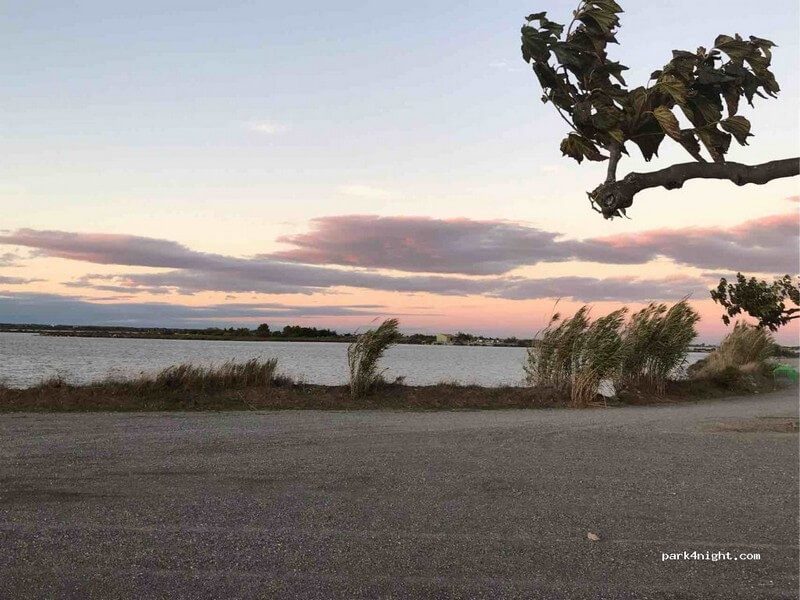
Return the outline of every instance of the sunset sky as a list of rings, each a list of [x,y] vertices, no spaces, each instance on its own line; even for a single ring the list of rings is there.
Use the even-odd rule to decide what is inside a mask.
[[[700,339],[715,342],[726,332],[707,289],[738,270],[761,276],[798,272],[798,178],[739,188],[727,182],[689,182],[682,190],[641,192],[625,220],[606,221],[590,209],[585,193],[604,179],[605,164],[576,164],[558,151],[566,126],[540,99],[540,87],[519,53],[519,30],[524,14],[544,9],[554,21],[568,22],[576,0],[429,2],[95,2],[63,3],[9,0],[0,8],[0,34],[6,45],[0,63],[5,92],[0,98],[0,322],[193,326],[319,325],[350,332],[384,316],[398,316],[405,331],[468,331],[481,334],[530,336],[545,322],[558,298],[561,313],[589,302],[598,315],[627,303],[634,308],[652,300],[673,301],[689,295],[702,315]],[[797,0],[773,0],[754,7],[752,0],[645,2],[627,0],[613,57],[631,68],[625,75],[631,87],[641,84],[679,48],[711,47],[718,33],[754,35],[775,41],[773,69],[783,89],[778,99],[760,100],[741,111],[753,124],[750,147],[731,146],[729,160],[754,163],[798,155],[800,74]],[[620,164],[620,173],[655,169],[691,158],[668,140],[653,163],[645,163],[636,150]],[[780,340],[797,344],[798,327],[782,330]]]

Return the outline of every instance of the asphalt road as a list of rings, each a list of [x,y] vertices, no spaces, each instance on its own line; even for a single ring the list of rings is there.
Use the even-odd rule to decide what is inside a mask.
[[[798,437],[793,433],[725,431],[725,424],[781,422],[761,417],[797,416],[797,388],[761,397],[676,406],[612,409],[411,413],[389,412],[307,412],[0,415],[0,598],[548,598],[796,598],[798,581]],[[687,552],[759,553],[761,560],[662,561],[662,553]]]

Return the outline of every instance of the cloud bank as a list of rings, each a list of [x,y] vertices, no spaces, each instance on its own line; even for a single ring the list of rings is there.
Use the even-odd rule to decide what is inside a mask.
[[[670,300],[693,294],[706,295],[710,277],[679,276],[666,278],[577,276],[540,278],[516,277],[510,272],[521,266],[576,260],[607,264],[643,264],[663,256],[681,264],[719,272],[796,272],[798,260],[798,222],[795,213],[761,218],[732,227],[664,229],[579,240],[564,240],[560,234],[513,222],[355,215],[315,219],[309,232],[280,239],[294,248],[270,254],[244,258],[196,251],[174,241],[140,236],[23,229],[0,235],[0,244],[30,248],[33,256],[54,257],[97,264],[155,268],[158,272],[86,275],[65,285],[119,294],[223,292],[227,293],[306,294],[333,292],[343,287],[395,292],[469,296],[474,295],[517,300],[564,297],[584,302]],[[21,283],[8,277],[0,283]]]
[[[163,327],[200,327],[217,325],[221,323],[240,324],[243,319],[254,321],[311,317],[377,317],[387,314],[382,305],[355,305],[335,306],[331,305],[297,306],[277,303],[215,304],[204,306],[188,306],[157,302],[122,302],[106,303],[55,294],[0,292],[0,322],[11,323],[48,323],[52,324],[152,326],[156,322]]]
[[[561,234],[507,221],[478,221],[466,219],[435,219],[423,217],[385,217],[369,215],[349,215],[313,219],[310,232],[281,237],[277,240],[295,247],[272,254],[273,258],[302,263],[391,269],[412,272],[455,273],[473,275],[504,274],[516,268],[542,263],[573,260],[611,264],[644,264],[658,258],[667,258],[684,265],[707,269],[744,270],[758,272],[791,272],[797,268],[799,232],[797,213],[789,213],[748,221],[734,227],[719,227],[664,229],[579,240],[563,240]]]

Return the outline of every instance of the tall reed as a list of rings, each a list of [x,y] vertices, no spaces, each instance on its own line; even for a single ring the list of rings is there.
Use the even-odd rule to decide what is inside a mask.
[[[623,333],[625,344],[624,358],[621,367],[623,383],[658,392],[663,392],[667,380],[685,366],[688,353],[688,347],[697,334],[695,326],[699,319],[698,314],[685,299],[668,308],[665,304],[652,303],[632,316]]]
[[[572,379],[570,392],[573,405],[585,405],[595,397],[601,380],[617,378],[626,350],[621,331],[628,308],[622,308],[596,320],[590,324],[576,344]]]
[[[348,346],[347,352],[350,377],[350,389],[352,398],[361,398],[374,389],[376,385],[383,381],[383,371],[379,370],[379,362],[385,351],[400,339],[399,324],[397,319],[392,318],[384,321],[374,330],[369,330],[359,335],[355,341]]]
[[[627,385],[662,392],[668,379],[685,363],[689,345],[696,335],[695,326],[700,317],[685,300],[670,307],[654,303],[639,311],[626,322],[627,308],[622,308],[592,322],[589,318],[589,307],[583,306],[571,317],[563,319],[556,314],[547,326],[537,334],[533,347],[529,349],[525,368],[528,384],[552,386],[569,392],[573,404],[584,405],[595,397],[600,380],[610,379],[621,385]]]
[[[602,379],[611,378],[617,375],[624,347],[620,332],[627,309],[622,308],[592,322],[589,319],[589,306],[583,306],[571,317],[563,319],[556,313],[548,325],[536,337],[535,346],[529,349],[525,368],[527,381],[531,384],[555,387],[564,391],[569,391],[573,404],[580,405],[586,404],[595,396],[597,387]]]
[[[573,371],[576,345],[585,333],[589,325],[589,306],[583,306],[571,317],[562,319],[558,313],[554,314],[547,326],[535,335],[533,348],[528,349],[527,362],[524,366],[528,383],[535,385],[545,385],[565,389],[570,385]]]

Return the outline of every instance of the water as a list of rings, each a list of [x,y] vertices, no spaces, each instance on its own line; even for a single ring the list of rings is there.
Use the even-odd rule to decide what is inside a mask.
[[[108,377],[135,376],[142,372],[153,372],[175,364],[188,362],[200,365],[219,364],[227,360],[242,361],[253,358],[278,358],[280,372],[309,383],[332,385],[344,384],[347,380],[346,344],[329,342],[252,342],[60,337],[21,333],[0,333],[0,381],[13,387],[25,387],[34,385],[51,376],[60,375],[70,382],[83,383]],[[428,385],[446,382],[487,386],[522,385],[526,348],[461,346],[399,345],[389,349],[383,360],[388,380],[402,375],[409,385]],[[691,353],[688,360],[693,363],[705,354]]]
[[[175,364],[188,362],[205,365],[222,363],[227,360],[243,361],[249,359],[278,357],[279,371],[306,382],[330,385],[344,384],[347,380],[346,344],[329,342],[253,342],[60,337],[21,333],[0,333],[0,381],[15,388],[34,385],[51,376],[58,375],[73,383],[83,383],[107,377],[121,377],[156,371]],[[525,348],[457,346],[399,345],[389,349],[383,360],[388,380],[404,375],[406,384],[427,385],[445,382],[490,386],[522,384]]]

